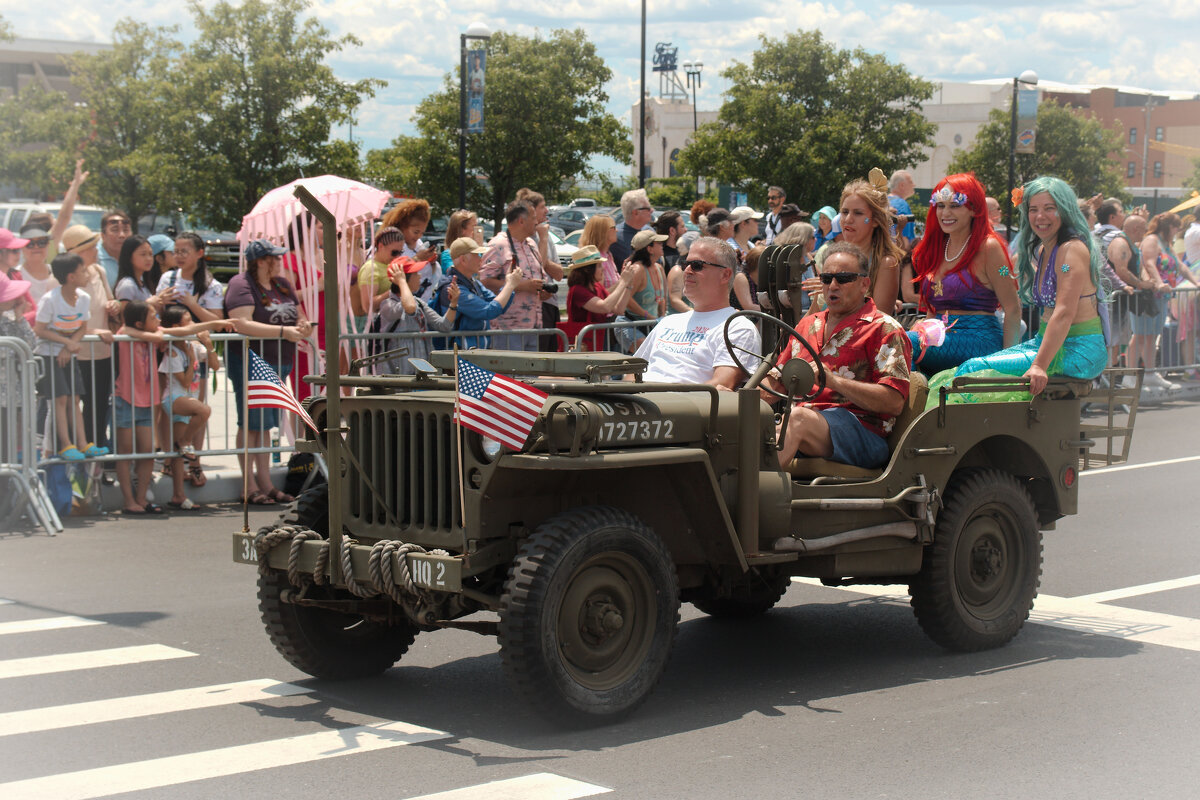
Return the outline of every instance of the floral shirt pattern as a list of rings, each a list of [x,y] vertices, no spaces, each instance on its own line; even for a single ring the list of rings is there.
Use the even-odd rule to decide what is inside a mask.
[[[798,332],[819,353],[826,370],[848,379],[889,386],[907,399],[909,392],[909,366],[912,355],[910,341],[903,327],[894,319],[878,310],[868,296],[859,312],[842,320],[832,332],[827,342],[823,343],[827,322],[828,310],[806,316],[797,327]],[[844,408],[853,413],[868,430],[886,438],[896,422],[894,417],[864,410],[827,387],[808,405],[816,410]],[[777,366],[781,366],[793,357],[800,357],[812,363],[812,357],[805,348],[793,339],[778,359]]]
[[[512,302],[507,311],[492,321],[491,328],[501,330],[534,329],[542,327],[541,301],[536,293],[514,292]],[[483,257],[479,278],[503,280],[511,267],[513,259],[513,250],[505,233],[500,233],[488,245],[488,251]],[[518,263],[525,278],[545,280],[549,278],[542,265],[540,257],[532,239],[513,241],[517,254]]]

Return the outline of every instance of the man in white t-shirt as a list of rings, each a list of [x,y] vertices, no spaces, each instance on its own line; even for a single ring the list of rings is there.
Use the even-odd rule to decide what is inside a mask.
[[[727,349],[724,338],[725,323],[736,311],[729,304],[730,288],[737,262],[736,254],[730,245],[714,237],[701,237],[692,244],[686,259],[678,263],[684,270],[684,293],[693,306],[691,311],[665,316],[653,329],[634,355],[649,361],[649,367],[643,378],[646,382],[706,383],[730,391],[748,375],[736,364],[751,361],[748,354],[738,354],[737,360]],[[758,331],[749,319],[742,317],[731,323],[730,338],[733,343],[751,353],[761,353],[761,339]]]

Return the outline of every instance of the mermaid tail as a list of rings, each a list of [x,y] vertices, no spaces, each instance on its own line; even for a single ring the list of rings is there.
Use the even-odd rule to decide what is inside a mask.
[[[999,351],[1003,344],[1003,332],[999,319],[994,315],[950,314],[944,342],[939,346],[927,348],[922,356],[918,333],[911,331],[907,332],[913,347],[914,367],[929,377],[952,367],[956,367],[973,358]]]

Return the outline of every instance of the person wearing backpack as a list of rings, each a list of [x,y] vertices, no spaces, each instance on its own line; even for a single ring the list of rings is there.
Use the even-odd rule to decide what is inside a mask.
[[[422,282],[422,271],[428,262],[415,260],[403,255],[389,264],[389,275],[391,279],[391,295],[383,300],[380,309],[381,328],[390,333],[424,333],[431,329],[443,332],[451,332],[458,312],[460,293],[455,277],[446,288],[448,304],[444,317],[414,294]],[[379,374],[416,374],[410,363],[411,358],[428,359],[431,347],[431,339],[415,337],[411,338],[386,340],[387,349],[407,348],[407,355],[393,357],[379,364]]]

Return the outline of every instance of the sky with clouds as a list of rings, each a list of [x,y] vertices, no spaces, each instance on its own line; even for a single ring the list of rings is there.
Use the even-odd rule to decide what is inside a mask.
[[[1012,77],[1031,67],[1044,79],[1068,83],[1136,86],[1157,91],[1183,90],[1200,94],[1200,50],[1194,39],[1200,28],[1200,3],[1194,0],[1063,2],[1056,0],[1013,0],[1004,4],[967,0],[920,3],[852,0],[838,4],[787,0],[777,2],[705,0],[669,4],[650,0],[648,7],[648,58],[655,42],[668,41],[678,47],[678,60],[702,60],[705,66],[699,98],[700,110],[717,109],[727,84],[719,74],[732,60],[749,61],[761,35],[776,37],[797,29],[817,29],[837,46],[880,52],[926,79],[965,80]],[[403,0],[387,3],[364,0],[312,0],[311,11],[333,33],[353,33],[364,43],[330,59],[335,72],[345,80],[376,76],[390,83],[362,108],[352,135],[370,147],[384,147],[395,135],[415,132],[410,117],[417,103],[440,86],[440,81],[458,62],[458,37],[473,20],[483,20],[492,28],[528,35],[560,28],[584,28],[615,75],[608,88],[611,112],[627,121],[638,94],[640,1],[612,0],[602,3],[567,0]],[[174,0],[95,0],[72,2],[48,16],[36,3],[0,0],[0,13],[22,37],[110,42],[113,21],[125,15],[150,24],[180,24],[185,41],[193,35],[185,3]],[[648,71],[647,88],[657,93],[657,78]]]

